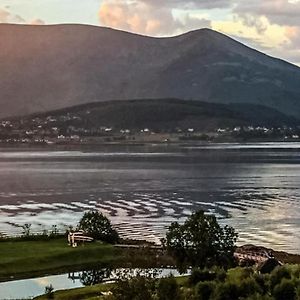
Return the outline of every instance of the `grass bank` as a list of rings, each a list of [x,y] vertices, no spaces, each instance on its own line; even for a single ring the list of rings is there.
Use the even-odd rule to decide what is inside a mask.
[[[163,253],[159,253],[155,250],[145,248],[137,249],[125,249],[117,248],[112,245],[106,244],[99,242],[87,243],[76,248],[69,247],[65,237],[46,240],[33,240],[27,241],[14,239],[0,242],[0,251],[1,255],[0,264],[0,282],[11,280],[58,274],[64,273],[104,267],[138,267],[142,268],[157,267],[173,265],[173,261],[170,257]]]
[[[28,277],[40,276],[48,274],[55,274],[78,270],[91,266],[114,264],[118,260],[122,260],[122,252],[111,245],[96,242],[73,248],[67,245],[66,237],[41,241],[6,241],[0,242],[0,251],[1,255],[0,266],[0,281],[5,281],[11,279],[30,278]]]

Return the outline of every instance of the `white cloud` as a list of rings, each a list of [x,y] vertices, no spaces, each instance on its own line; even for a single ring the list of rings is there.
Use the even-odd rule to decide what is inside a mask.
[[[1,9],[0,7],[0,23],[25,23],[25,20],[18,15],[12,14],[7,10],[5,9]]]
[[[45,23],[44,21],[38,18],[33,20],[27,21],[25,19],[18,15],[10,12],[6,9],[0,8],[0,23],[12,23],[23,24],[40,25],[44,25]]]
[[[133,1],[111,0],[104,0],[101,5],[99,12],[99,18],[102,25],[115,28],[148,35],[172,35],[172,34],[202,27],[210,27],[210,21],[205,19],[192,16],[186,13],[184,17],[180,20],[173,15],[172,9],[165,4],[165,5],[158,9],[155,2],[145,1]]]

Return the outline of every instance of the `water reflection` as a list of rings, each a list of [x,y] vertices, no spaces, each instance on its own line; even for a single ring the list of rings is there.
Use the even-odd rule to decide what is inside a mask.
[[[108,269],[106,269],[93,270],[83,271],[79,273],[70,273],[68,274],[68,278],[74,282],[77,280],[79,280],[83,286],[89,286],[105,282],[105,281],[110,280],[112,272],[112,270],[107,268]]]
[[[171,274],[175,276],[181,276],[176,269],[129,269],[125,268],[112,270],[108,268],[99,268],[101,269],[88,270],[60,275],[37,278],[0,283],[0,299],[30,299],[44,293],[45,287],[51,284],[54,288],[54,290],[58,290],[75,288],[92,285],[100,283],[106,283],[115,281],[119,279],[132,278],[138,275],[154,278],[160,278],[169,276]]]

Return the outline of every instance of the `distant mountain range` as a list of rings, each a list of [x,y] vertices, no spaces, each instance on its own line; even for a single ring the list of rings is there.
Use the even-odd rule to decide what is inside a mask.
[[[275,116],[284,117],[281,113],[300,119],[300,68],[281,60],[273,58],[250,48],[220,33],[207,29],[202,29],[171,38],[152,38],[106,28],[80,25],[32,26],[1,24],[0,29],[0,92],[1,118],[49,111],[88,103],[115,100],[154,99],[173,99],[193,100],[224,104],[235,103],[232,107],[239,107],[241,115],[250,113],[254,119],[258,116],[267,119]],[[117,108],[113,110],[110,104],[103,104],[99,117],[117,119],[111,112],[117,113],[122,105],[118,102]],[[126,102],[130,119],[135,120],[132,114],[142,108],[143,116],[147,115],[145,102],[141,106],[136,102]],[[219,115],[221,107],[224,114],[223,118],[227,118],[227,106],[215,106],[211,103],[209,110],[214,107]],[[174,119],[177,115],[170,111],[164,111],[164,117]],[[174,109],[169,100],[165,108],[157,102],[162,112],[166,109]],[[194,102],[187,106],[180,104],[185,111],[197,106]],[[250,104],[261,105],[270,109],[249,106]],[[205,105],[200,103],[201,110]],[[151,109],[151,104],[146,108]]]

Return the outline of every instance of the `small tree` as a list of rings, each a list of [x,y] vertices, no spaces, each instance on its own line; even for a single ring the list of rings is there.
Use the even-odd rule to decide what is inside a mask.
[[[47,299],[53,299],[54,297],[53,290],[54,292],[54,286],[53,288],[52,284],[48,285],[45,287],[45,292]]]
[[[90,212],[86,212],[82,218],[79,223],[79,229],[83,230],[85,232],[95,239],[96,239],[110,243],[114,243],[118,241],[119,237],[117,232],[112,226],[108,218],[106,217],[101,213],[97,211],[88,211]]]
[[[25,223],[22,227],[23,230],[23,234],[25,237],[29,237],[31,233],[31,224],[26,223],[26,225]]]
[[[232,227],[226,226],[223,229],[218,223],[215,216],[211,215],[207,215],[202,211],[198,211],[190,216],[183,225],[180,225],[176,222],[172,223],[166,235],[168,252],[176,259],[177,266],[181,272],[184,272],[188,266],[204,268],[203,267],[207,266],[217,265],[226,267],[233,263],[233,255],[235,247],[235,243],[237,239],[237,235]]]

